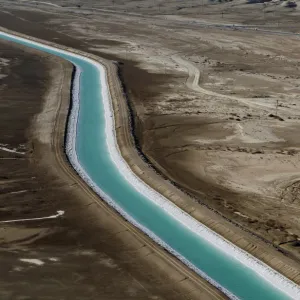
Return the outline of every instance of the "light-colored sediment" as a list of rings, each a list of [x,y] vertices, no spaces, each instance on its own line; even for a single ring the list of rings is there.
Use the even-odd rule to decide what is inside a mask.
[[[247,249],[251,254],[255,253],[264,261],[268,262],[274,268],[279,270],[288,277],[297,282],[300,279],[295,274],[297,269],[290,266],[287,259],[272,249],[248,237],[246,233],[240,231],[238,239],[236,234],[238,230],[230,224],[226,224],[226,222],[205,208],[201,209],[193,210],[192,200],[177,190],[168,182],[164,181],[149,168],[145,168],[145,164],[138,155],[133,144],[130,132],[130,127],[128,123],[128,114],[125,100],[120,102],[121,97],[123,94],[120,88],[116,89],[116,73],[112,65],[110,65],[106,62],[106,67],[108,71],[108,79],[110,86],[115,88],[111,89],[116,112],[118,109],[118,114],[116,114],[116,123],[118,138],[118,142],[124,158],[125,158],[135,172],[145,181],[156,188],[160,192],[165,195],[187,211],[192,211],[192,215],[220,233],[240,246],[243,245],[241,248]],[[117,124],[127,125],[121,127]],[[245,238],[240,238],[242,234]],[[254,244],[259,244],[259,246],[254,246]],[[283,269],[283,264],[287,265]],[[236,237],[233,239],[233,234]]]
[[[18,219],[10,220],[0,221],[0,225],[2,223],[15,223],[19,222],[36,221],[50,219],[54,219],[64,215],[64,211],[57,211],[57,213],[53,215],[44,217],[29,218],[23,219]]]
[[[5,151],[10,153],[14,153],[23,155],[26,153],[18,151],[16,149],[12,149],[5,147],[0,147],[0,150]]]

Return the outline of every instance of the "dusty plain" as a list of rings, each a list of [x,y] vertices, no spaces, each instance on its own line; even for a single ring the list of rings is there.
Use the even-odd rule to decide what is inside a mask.
[[[176,203],[207,224],[223,234],[225,230],[230,231],[229,238],[234,241],[233,235],[243,236],[245,240],[238,238],[248,251],[261,247],[271,254],[269,262],[275,257],[294,269],[289,277],[299,283],[300,236],[299,211],[300,207],[299,150],[300,105],[299,98],[299,37],[291,34],[300,30],[298,9],[287,9],[279,3],[257,4],[245,4],[240,1],[216,4],[194,1],[179,5],[177,1],[113,1],[53,1],[49,3],[33,1],[1,1],[0,25],[30,35],[72,47],[120,62],[120,72],[134,117],[135,141],[145,158],[158,172],[173,183],[180,191],[170,185],[169,191],[180,196]],[[17,149],[27,142],[23,133],[17,142],[2,140],[1,144]],[[7,206],[3,205],[3,219],[7,216]],[[10,182],[3,182],[4,189],[9,187]],[[18,194],[8,194],[17,201]],[[216,219],[215,225],[209,223]]]

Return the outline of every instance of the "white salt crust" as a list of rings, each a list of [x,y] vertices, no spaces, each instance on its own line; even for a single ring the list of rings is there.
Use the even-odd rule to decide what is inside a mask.
[[[107,82],[106,73],[104,67],[100,64],[87,58],[87,61],[95,64],[100,73],[100,81],[102,85],[102,100],[104,105],[106,142],[112,160],[122,175],[135,189],[157,205],[187,228],[223,251],[236,259],[246,266],[252,269],[259,275],[269,282],[275,287],[281,290],[293,299],[300,299],[300,290],[299,286],[248,253],[236,246],[193,218],[170,201],[154,190],[134,174],[122,156],[117,143],[115,128],[114,114],[112,114],[113,108]],[[73,83],[73,105],[68,128],[68,136],[66,148],[67,154],[73,166],[79,174],[93,189],[103,199],[126,219],[141,230],[156,242],[178,258],[189,267],[225,294],[231,299],[238,299],[238,298],[201,270],[195,266],[179,253],[173,249],[156,235],[147,228],[137,222],[126,212],[98,187],[83,169],[78,160],[75,147],[76,140],[77,124],[80,103],[79,94],[81,69],[76,65],[76,72]]]
[[[94,65],[98,70],[100,74],[100,83],[102,86],[102,99],[104,107],[105,117],[105,125],[106,143],[112,160],[123,176],[135,189],[170,215],[187,228],[225,253],[239,261],[247,267],[253,270],[264,279],[293,299],[300,299],[300,287],[296,284],[273,269],[250,254],[236,246],[224,238],[193,218],[170,201],[154,190],[134,174],[123,158],[117,144],[113,108],[107,82],[106,73],[104,67],[99,63],[89,58],[70,52],[2,32],[2,35],[22,41],[29,42],[30,44],[71,56],[71,57],[78,58]],[[80,102],[79,95],[81,70],[77,65],[73,83],[73,103],[69,118],[66,143],[66,153],[73,167],[87,184],[103,199],[126,219],[167,250],[205,279],[233,300],[238,298],[191,263],[184,257],[173,249],[147,228],[137,222],[97,186],[81,166],[77,156],[75,147],[77,127],[77,122]]]

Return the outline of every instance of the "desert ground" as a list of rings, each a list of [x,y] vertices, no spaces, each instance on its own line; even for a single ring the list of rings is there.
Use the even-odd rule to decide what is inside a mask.
[[[299,221],[300,199],[299,155],[300,104],[298,96],[300,90],[299,21],[299,8],[286,8],[286,2],[275,2],[248,4],[242,1],[221,2],[191,1],[180,4],[176,1],[52,1],[1,1],[0,26],[26,34],[75,48],[119,62],[120,73],[134,118],[133,128],[136,145],[150,166],[176,189],[191,199],[188,211],[196,217],[201,209],[206,208],[209,219],[218,218],[232,226],[232,232],[244,232],[253,238],[253,245],[266,244],[269,250],[278,252],[278,257],[285,256],[299,273],[300,251],[300,225]],[[23,48],[18,55],[5,48],[13,46],[1,44],[1,73],[3,73],[0,98],[13,97],[15,105],[2,104],[10,111],[5,116],[21,118],[20,124],[12,119],[1,118],[3,132],[0,147],[13,149],[26,155],[3,151],[1,168],[4,175],[1,187],[1,215],[3,219],[16,218],[20,215],[53,214],[57,210],[66,208],[72,200],[68,188],[52,178],[53,186],[47,184],[49,180],[35,174],[43,174],[33,159],[35,151],[27,134],[31,118],[40,111],[37,105],[30,106],[23,100],[33,93],[37,102],[47,90],[49,79],[36,75],[35,68],[26,68],[32,58]],[[79,212],[74,208],[74,221],[58,226],[62,231],[61,246],[56,231],[54,239],[48,231],[54,227],[46,223],[45,237],[40,236],[41,230],[29,232],[26,244],[43,246],[44,241],[59,252],[82,238],[87,243],[85,234],[91,227],[76,222]],[[154,280],[147,289],[148,297],[154,291],[167,299],[179,299],[178,293],[173,296],[167,288],[155,287]],[[138,280],[144,281],[143,273],[129,262],[123,270],[130,269]],[[29,69],[34,73],[26,84],[21,74]],[[40,92],[21,88],[20,83],[39,87]],[[122,256],[112,251],[105,250],[122,264]],[[13,95],[5,90],[12,82],[17,86]],[[16,62],[20,78],[12,71],[14,57]],[[15,258],[11,251],[3,252],[3,257]],[[37,56],[33,56],[42,67],[45,62]],[[8,280],[21,282],[16,275]],[[43,265],[44,270],[51,268],[50,263]],[[89,242],[101,244],[95,237]],[[88,255],[77,260],[91,260]],[[20,235],[21,230],[18,226],[14,232]],[[8,73],[15,79],[8,81]],[[137,294],[136,299],[146,297]],[[16,107],[21,114],[15,115]],[[28,178],[39,178],[40,182]],[[95,285],[87,280],[91,288]]]

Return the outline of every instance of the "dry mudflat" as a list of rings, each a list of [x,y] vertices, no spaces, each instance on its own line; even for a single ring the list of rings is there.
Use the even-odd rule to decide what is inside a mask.
[[[193,1],[180,6],[176,0],[166,3],[151,1],[132,1],[96,2],[51,1],[51,4],[32,1],[21,1],[17,5],[1,0],[1,26],[72,47],[120,62],[120,74],[127,92],[134,117],[134,130],[136,141],[142,152],[156,170],[186,194],[177,203],[192,214],[232,240],[237,233],[245,238],[239,240],[240,245],[251,251],[264,248],[270,255],[268,262],[274,257],[294,268],[291,277],[298,281],[300,253],[299,249],[300,227],[299,220],[300,198],[299,155],[300,104],[298,96],[300,89],[299,80],[300,76],[299,37],[290,34],[300,32],[299,24],[295,21],[299,16],[298,9],[288,9],[279,3],[257,4],[252,5],[237,1],[216,4]],[[22,151],[20,147],[24,140],[15,145],[3,140],[3,143]],[[251,237],[243,232],[252,233]]]

